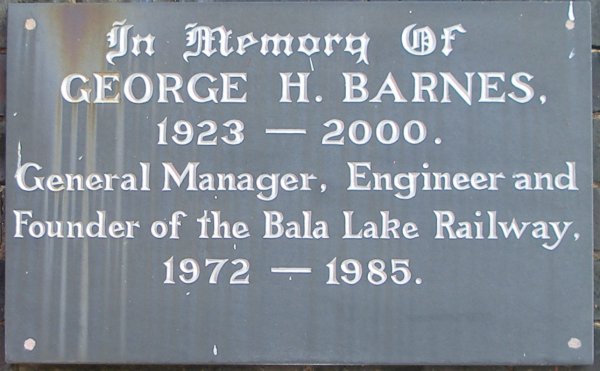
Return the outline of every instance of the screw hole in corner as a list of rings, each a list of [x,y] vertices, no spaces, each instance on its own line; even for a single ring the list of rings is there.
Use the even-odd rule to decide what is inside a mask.
[[[36,346],[36,342],[35,339],[31,338],[29,338],[25,340],[24,345],[25,350],[29,351],[33,351],[34,350]]]
[[[577,338],[571,338],[568,342],[568,347],[572,349],[577,349],[581,348],[582,344],[581,340]]]
[[[28,18],[25,22],[25,29],[29,31],[31,31],[35,29],[37,25],[36,20],[32,18]]]

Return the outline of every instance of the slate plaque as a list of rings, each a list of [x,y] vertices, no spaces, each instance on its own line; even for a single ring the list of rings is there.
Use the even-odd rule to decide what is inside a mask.
[[[591,364],[593,355],[590,22],[588,3],[433,3],[238,3],[130,5],[9,5],[7,136],[7,360],[19,363],[306,364]]]

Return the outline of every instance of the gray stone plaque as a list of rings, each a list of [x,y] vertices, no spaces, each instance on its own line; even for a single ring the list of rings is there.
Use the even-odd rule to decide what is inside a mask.
[[[579,364],[592,363],[592,215],[590,49],[590,9],[586,2],[388,3],[243,3],[120,5],[9,5],[7,136],[7,360],[19,363],[304,364]]]

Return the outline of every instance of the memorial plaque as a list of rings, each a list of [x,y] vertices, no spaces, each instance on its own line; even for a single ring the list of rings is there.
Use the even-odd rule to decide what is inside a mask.
[[[592,362],[592,216],[590,46],[590,5],[584,2],[418,3],[246,3],[107,5],[10,4],[9,11],[7,134],[7,360],[20,363],[269,364],[583,364]]]

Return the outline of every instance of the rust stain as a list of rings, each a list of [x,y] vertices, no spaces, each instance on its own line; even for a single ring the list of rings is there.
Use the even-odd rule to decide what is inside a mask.
[[[81,4],[73,5],[66,4],[49,8],[49,15],[51,31],[58,33],[57,53],[62,66],[69,74],[84,66],[95,71],[101,71],[105,69],[104,56],[107,51],[106,34],[117,17],[115,8],[106,4]],[[84,73],[93,71],[80,71]]]

